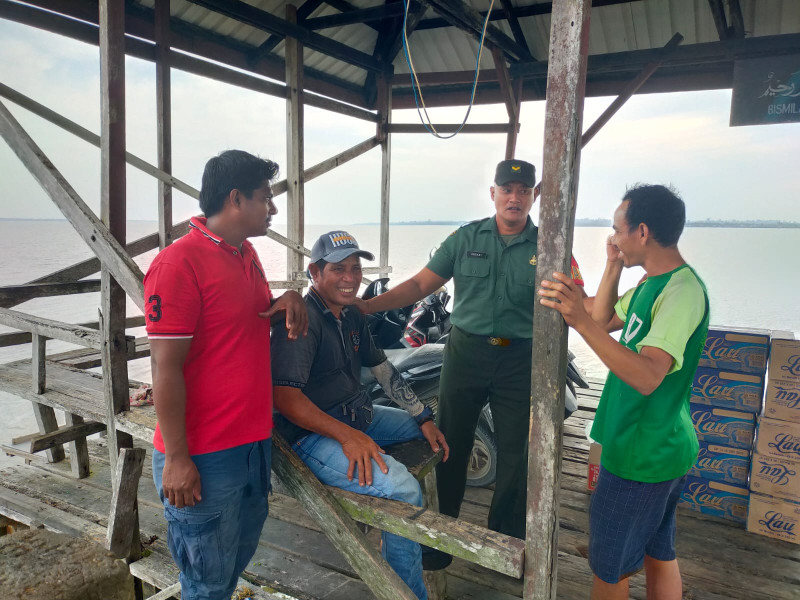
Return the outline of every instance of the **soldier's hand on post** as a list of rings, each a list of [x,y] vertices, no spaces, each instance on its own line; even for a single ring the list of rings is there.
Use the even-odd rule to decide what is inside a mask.
[[[542,288],[539,289],[540,303],[545,306],[555,309],[562,315],[568,326],[575,327],[583,321],[592,317],[584,309],[583,297],[580,287],[568,276],[562,273],[556,272],[552,274],[555,281],[541,280]]]

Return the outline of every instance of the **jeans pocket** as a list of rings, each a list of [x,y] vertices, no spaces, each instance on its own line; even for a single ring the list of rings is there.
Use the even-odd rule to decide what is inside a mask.
[[[200,512],[190,509],[179,509],[168,505],[165,509],[165,516],[168,522],[168,543],[169,549],[180,571],[191,580],[207,583],[221,583],[225,577],[220,535],[221,512]]]

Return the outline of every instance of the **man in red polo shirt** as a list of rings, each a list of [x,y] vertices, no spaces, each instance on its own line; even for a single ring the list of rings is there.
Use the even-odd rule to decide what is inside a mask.
[[[158,424],[154,435],[153,478],[164,505],[170,551],[180,570],[183,600],[220,600],[230,598],[239,576],[255,552],[268,509],[267,497],[270,487],[272,408],[270,357],[270,320],[284,319],[292,339],[307,332],[307,316],[301,295],[289,291],[274,301],[259,258],[246,238],[264,235],[276,210],[269,185],[279,171],[276,164],[241,151],[231,149],[208,161],[203,174],[200,205],[205,217],[191,218],[189,233],[158,254],[145,277],[146,322],[151,351],[154,395]]]

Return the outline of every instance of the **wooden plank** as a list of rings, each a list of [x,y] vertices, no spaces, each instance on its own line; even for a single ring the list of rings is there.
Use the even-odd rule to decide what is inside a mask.
[[[423,578],[428,591],[430,600],[446,600],[447,594],[447,579],[444,570],[436,571],[423,571]],[[435,469],[431,469],[424,477],[421,482],[421,486],[423,494],[423,506],[434,513],[439,513],[439,507],[436,474]]]
[[[39,394],[44,393],[46,386],[46,340],[40,335],[34,335],[32,342],[32,389],[34,393]]]
[[[98,349],[102,347],[102,338],[99,331],[78,325],[73,325],[39,317],[0,307],[0,324],[29,332],[37,336],[56,339],[89,348]]]
[[[647,64],[637,76],[625,89],[582,135],[581,146],[585,146],[595,135],[641,87],[651,76],[675,50],[684,39],[680,33],[676,33],[663,48],[663,53],[660,58]]]
[[[170,0],[156,0],[154,6],[155,18],[154,35],[155,39],[156,81],[157,160],[159,169],[167,174],[172,172],[171,92],[171,84],[169,55],[170,37]],[[163,249],[172,242],[172,187],[159,180],[158,189],[158,222],[159,248]]]
[[[106,539],[106,547],[119,558],[127,557],[130,553],[133,540],[138,543],[138,538],[132,538],[134,530],[138,530],[138,524],[137,491],[146,450],[139,448],[121,448],[116,466],[113,483],[113,492]]]
[[[304,243],[304,148],[303,71],[303,46],[296,38],[286,38],[285,44],[286,79],[287,89],[286,103],[287,195],[287,237],[300,245]],[[289,280],[295,280],[303,275],[303,255],[292,249],[287,249],[287,275]],[[286,7],[286,22],[293,24],[297,22],[297,8],[289,3]]]
[[[283,483],[315,519],[336,548],[340,551],[379,600],[415,600],[415,596],[375,549],[368,542],[349,516],[286,443],[277,432],[273,432],[273,470]]]
[[[91,421],[72,425],[66,425],[55,430],[35,437],[30,442],[30,453],[36,453],[66,443],[81,439],[85,440],[86,436],[101,432],[106,430],[105,424],[97,422]]]
[[[507,133],[512,130],[513,126],[508,123],[485,124],[481,123],[467,123],[460,131],[460,133],[485,134],[494,133]],[[391,123],[388,128],[390,133],[430,133],[422,123]],[[451,133],[457,130],[462,125],[458,124],[434,124],[436,130],[441,133]]]
[[[0,348],[28,343],[32,342],[32,336],[30,332],[15,332],[11,333],[0,334]],[[136,316],[134,317],[128,317],[125,322],[126,328],[140,327],[145,325],[144,316]],[[96,330],[98,326],[98,321],[77,324],[77,326]],[[87,350],[79,350],[75,352],[84,352]],[[70,328],[75,327],[70,324]],[[46,336],[43,337],[50,339]]]
[[[729,35],[723,2],[723,0],[708,0],[708,4],[717,30],[720,41],[728,39]]]
[[[33,410],[40,432],[44,434],[58,430],[58,424],[56,418],[54,408],[34,402],[33,405]],[[59,462],[65,459],[65,454],[62,446],[55,446],[47,451],[47,458],[48,462]]]
[[[349,161],[365,153],[379,145],[378,137],[376,136],[359,143],[346,150],[311,167],[305,170],[303,176],[303,181],[306,182],[320,176]]]
[[[542,279],[556,271],[568,272],[573,236],[580,161],[580,141],[589,39],[590,0],[566,0],[554,5],[551,29],[542,179],[543,192],[540,204],[537,278],[534,289],[539,289]],[[559,312],[538,306],[533,316],[533,346],[531,375],[532,403],[528,458],[526,539],[523,596],[524,600],[548,600],[555,597],[557,581],[558,518],[564,403],[564,378],[566,373],[567,327]]]
[[[519,21],[514,13],[514,9],[511,0],[500,0],[502,8],[507,20],[509,27],[511,28],[514,39],[519,46],[526,52],[526,58],[529,60],[534,60],[523,31],[520,25]]]
[[[743,39],[745,36],[744,21],[740,0],[727,0],[730,18],[729,34],[731,38],[738,39]]]
[[[100,280],[88,280],[75,282],[44,284],[32,284],[8,286],[0,288],[0,304],[9,306],[19,304],[35,298],[58,296],[96,292],[100,289]]]
[[[87,442],[86,437],[82,437],[70,442],[68,446],[70,457],[71,474],[77,479],[82,479],[88,477],[90,473],[90,468]],[[67,426],[75,426],[84,423],[84,420],[81,416],[67,412],[65,416]]]
[[[43,152],[17,122],[2,102],[0,102],[0,134],[29,171],[39,183],[91,249],[111,271],[137,306],[144,312],[143,285],[143,274],[137,265],[125,252],[123,248],[48,159]]]

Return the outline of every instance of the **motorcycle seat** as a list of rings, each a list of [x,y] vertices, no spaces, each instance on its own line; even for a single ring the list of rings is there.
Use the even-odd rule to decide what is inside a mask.
[[[428,344],[415,348],[386,349],[384,351],[387,357],[401,374],[420,366],[441,363],[444,347],[442,344]],[[370,370],[364,366],[361,371],[361,381],[362,385],[371,384],[376,381]]]

